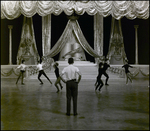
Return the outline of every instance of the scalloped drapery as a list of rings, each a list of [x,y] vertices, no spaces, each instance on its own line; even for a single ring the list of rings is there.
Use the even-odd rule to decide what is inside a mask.
[[[31,17],[37,13],[41,16],[45,16],[50,14],[59,15],[64,11],[66,15],[72,15],[74,11],[79,15],[83,15],[85,12],[90,15],[94,15],[97,13],[105,17],[111,15],[116,19],[118,20],[125,16],[126,17],[129,19],[141,18],[142,19],[148,19],[149,17],[149,1],[1,1],[1,19],[14,19],[18,17],[22,14],[27,17]]]

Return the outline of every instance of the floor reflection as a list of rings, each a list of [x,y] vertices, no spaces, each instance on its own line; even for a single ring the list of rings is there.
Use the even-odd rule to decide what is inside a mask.
[[[66,116],[66,95],[65,84],[63,84],[64,88],[58,93],[56,93],[56,87],[46,82],[42,85],[38,85],[37,80],[31,80],[25,81],[25,85],[18,84],[17,86],[15,83],[15,79],[1,79],[1,130],[53,130],[57,129],[72,130],[110,130],[149,130],[149,90],[148,86],[149,82],[148,80],[134,80],[133,84],[125,85],[125,81],[119,80],[116,81],[112,80],[109,81],[110,86],[105,86],[102,88],[102,92],[96,91],[94,86],[95,80],[81,80],[81,83],[79,84],[78,101],[78,115],[73,117],[73,110],[70,116]]]

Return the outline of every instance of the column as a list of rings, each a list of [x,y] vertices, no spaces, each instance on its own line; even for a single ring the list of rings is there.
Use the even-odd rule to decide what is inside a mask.
[[[50,53],[51,45],[51,14],[49,15],[42,17],[42,48],[43,56],[48,55],[49,51]]]
[[[9,31],[9,65],[12,65],[12,30],[13,26],[12,25],[8,25]]]
[[[140,26],[138,25],[134,25],[135,31],[135,64],[139,64],[138,61],[138,37],[137,28]]]
[[[94,16],[94,50],[101,56],[103,56],[103,16],[98,13],[95,15]],[[97,61],[96,59],[95,61]]]

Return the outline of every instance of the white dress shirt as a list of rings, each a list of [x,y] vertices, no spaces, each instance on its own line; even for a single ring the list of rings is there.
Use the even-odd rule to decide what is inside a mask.
[[[69,66],[65,67],[62,71],[62,75],[65,75],[66,77],[67,82],[68,80],[77,79],[77,74],[80,75],[82,74],[80,72],[77,66],[76,68],[74,65],[70,64]]]
[[[26,65],[25,64],[21,64],[16,68],[20,68],[20,70],[25,71]]]
[[[43,65],[42,64],[38,64],[37,67],[38,71],[43,70],[43,66],[42,68]]]

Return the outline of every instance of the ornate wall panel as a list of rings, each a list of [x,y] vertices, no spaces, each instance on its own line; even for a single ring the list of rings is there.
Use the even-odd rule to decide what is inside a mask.
[[[32,18],[28,18],[24,16],[22,31],[21,35],[21,39],[20,44],[18,49],[17,58],[17,64],[21,64],[21,61],[24,59],[28,65],[31,64],[37,64],[37,62],[39,59],[39,55],[37,50],[35,38],[33,25]]]

